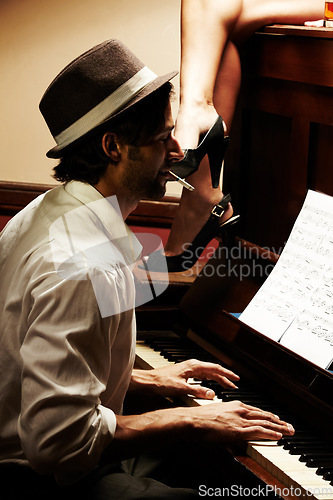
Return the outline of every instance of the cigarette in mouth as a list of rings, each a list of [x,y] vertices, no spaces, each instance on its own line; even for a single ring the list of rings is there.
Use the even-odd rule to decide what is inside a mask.
[[[178,176],[171,171],[168,172],[178,181],[176,182],[178,182],[184,187],[190,191],[194,191],[195,188],[190,184],[183,179]]]

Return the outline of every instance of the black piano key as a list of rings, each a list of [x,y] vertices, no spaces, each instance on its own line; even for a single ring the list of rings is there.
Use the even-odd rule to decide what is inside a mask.
[[[168,359],[171,358],[181,358],[185,360],[189,359],[187,353],[184,353],[180,351],[174,350],[162,350],[160,354],[166,358]],[[189,357],[194,357],[193,355]]]
[[[322,446],[326,447],[325,442],[317,438],[309,438],[307,439],[303,437],[303,438],[296,439],[292,440],[286,440],[283,444],[283,448],[288,450],[297,450],[297,449],[302,447],[302,448],[310,450],[314,447],[318,447]]]
[[[323,475],[328,472],[333,472],[333,462],[331,466],[324,465],[326,466],[319,467],[316,472],[317,475]]]
[[[311,444],[306,444],[308,445],[297,445],[293,446],[289,449],[289,453],[292,455],[300,455],[305,454],[309,452],[312,453],[317,453],[319,456],[322,452],[324,453],[329,452],[333,453],[333,450],[331,446],[325,445],[317,445],[311,446]]]
[[[311,458],[306,462],[306,466],[308,467],[315,468],[327,466],[333,466],[333,459],[314,457],[316,458]]]
[[[166,359],[174,361],[185,361],[189,359],[194,358],[198,359],[202,361],[206,361],[210,362],[211,360],[210,356],[200,353],[195,350],[187,350],[185,351],[181,349],[172,349],[164,348],[159,351],[161,355],[165,357]]]
[[[188,359],[184,354],[184,356],[178,355],[167,355],[169,356],[164,356],[168,361],[172,362],[179,363]]]
[[[333,451],[331,450],[320,450],[322,451],[313,452],[313,451],[305,453],[304,453],[300,456],[299,461],[303,462],[307,462],[308,460],[312,458],[333,459]]]
[[[240,388],[236,390],[238,391],[226,389],[222,389],[220,394],[227,398],[229,397],[233,397],[233,398],[238,395],[243,398],[247,398],[249,400],[265,400],[267,404],[267,399],[264,395],[256,393],[257,392],[242,389]]]
[[[189,349],[189,347],[186,351],[183,349],[178,347],[166,346],[161,346],[160,348],[160,352],[163,354],[166,353],[179,353],[187,355],[190,357],[193,352],[198,352],[194,349]]]
[[[249,401],[253,401],[258,402],[258,398],[252,398],[245,394],[239,394],[238,391],[234,391],[234,393],[225,394],[222,390],[220,393],[221,397],[222,398],[226,401],[242,400],[245,404],[245,402],[248,403]]]
[[[212,380],[204,380],[202,383],[202,385],[206,387],[214,390],[215,391],[222,391],[224,390],[222,386],[217,382]]]
[[[293,442],[298,443],[302,441],[312,441],[312,439],[312,438],[308,438],[309,434],[307,431],[303,431],[299,432],[298,428],[293,436],[285,436],[280,439],[279,444],[287,449]],[[317,439],[318,438],[314,438],[313,439]]]
[[[333,471],[328,471],[330,472],[326,472],[323,476],[323,479],[326,480],[330,481],[333,480]]]
[[[179,353],[184,355],[188,355],[189,359],[193,353],[197,354],[201,354],[195,349],[188,349],[185,351],[184,349],[177,347],[172,347],[165,346],[161,348],[161,353]]]
[[[238,394],[253,396],[258,396],[258,393],[254,391],[247,388],[242,387],[240,381],[237,381],[238,386],[237,393]],[[221,392],[222,393],[226,395],[230,394],[234,394],[234,390],[229,388],[223,388],[218,382],[214,381],[207,381],[207,383],[215,385],[220,388]]]
[[[217,389],[220,395],[220,396],[226,400],[230,399],[234,400],[235,399],[242,399],[247,398],[245,399],[250,399],[250,398],[258,400],[259,399],[263,400],[265,398],[258,398],[258,396],[256,396],[245,391],[241,391],[233,389],[228,391],[225,391],[220,385],[219,389],[217,385],[216,389]],[[237,380],[235,384],[238,384]]]

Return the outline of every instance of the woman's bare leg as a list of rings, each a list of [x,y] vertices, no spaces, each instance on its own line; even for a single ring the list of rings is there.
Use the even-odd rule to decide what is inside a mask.
[[[247,39],[254,31],[265,25],[277,23],[286,24],[302,24],[306,21],[321,18],[323,14],[323,0],[238,0],[234,2],[229,0],[182,0],[182,54],[180,104],[175,133],[183,148],[197,147],[199,133],[209,129],[218,114],[222,116],[229,130],[232,120],[240,83],[240,65],[237,47],[227,40],[231,40],[240,43]],[[221,199],[222,191],[211,187],[211,181],[207,158],[205,158],[200,166],[199,170],[188,179],[196,188],[193,193],[184,190],[177,215],[174,221],[165,250],[167,255],[179,254],[183,249],[185,244],[192,241],[207,220],[211,208]],[[231,208],[224,218],[231,216]]]
[[[236,104],[240,88],[241,78],[241,64],[239,52],[237,47],[233,42],[229,41],[226,46],[215,82],[213,102],[217,113],[222,116],[228,130],[230,130],[232,123]]]
[[[241,12],[242,0],[182,0],[181,16],[181,58],[180,81],[180,103],[175,132],[177,138],[183,148],[193,148],[197,146],[200,133],[208,130],[215,120],[217,115],[213,105],[213,95],[215,83],[221,60],[229,35]]]
[[[272,1],[268,0],[243,0],[243,7],[233,31],[233,37],[237,42],[241,42],[245,40],[256,30],[263,26],[273,24],[287,24],[302,25],[307,21],[313,21],[322,18],[324,13],[324,2],[321,0],[276,0]]]

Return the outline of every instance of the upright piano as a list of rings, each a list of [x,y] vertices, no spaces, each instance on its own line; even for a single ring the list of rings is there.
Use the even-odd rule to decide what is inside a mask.
[[[229,241],[222,242],[208,262],[183,273],[169,274],[169,289],[153,302],[137,309],[138,327],[137,361],[139,366],[148,368],[193,357],[221,362],[241,376],[239,391],[217,391],[217,397],[223,401],[235,398],[272,411],[294,424],[296,433],[293,439],[285,439],[278,443],[249,443],[246,450],[235,452],[239,460],[266,483],[279,489],[284,499],[302,495],[309,497],[333,499],[333,372],[317,366],[240,322],[236,313],[241,313],[262,284],[277,261],[309,188],[333,195],[333,30],[286,26],[270,26],[258,32],[243,50],[243,80],[238,109],[231,133],[232,143],[225,161],[224,192],[231,192],[235,211],[241,215],[241,222]],[[203,404],[189,396],[184,404]],[[232,256],[231,247],[237,249]],[[163,281],[163,276],[153,276]]]

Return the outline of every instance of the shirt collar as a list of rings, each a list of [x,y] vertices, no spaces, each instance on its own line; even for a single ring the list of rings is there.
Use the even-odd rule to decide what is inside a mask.
[[[118,247],[128,264],[136,262],[141,255],[142,247],[135,235],[125,223],[122,217],[116,195],[106,198],[96,189],[90,184],[78,181],[71,181],[64,185],[64,189],[67,193],[75,198],[90,211],[100,222],[100,226],[109,239]]]

